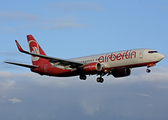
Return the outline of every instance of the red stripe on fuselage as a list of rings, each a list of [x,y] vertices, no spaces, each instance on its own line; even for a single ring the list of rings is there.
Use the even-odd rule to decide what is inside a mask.
[[[49,63],[40,65],[39,66],[38,68],[31,69],[31,71],[37,73],[41,75],[55,76],[62,77],[66,77],[79,75],[79,71],[73,71],[70,69],[62,69],[55,67],[51,67],[53,66]]]
[[[30,69],[32,70],[30,71],[35,72],[40,74],[41,75],[55,76],[60,77],[64,77],[75,76],[80,75],[80,71],[73,71],[69,69],[65,69],[65,70],[58,68],[54,67],[53,68],[51,64],[45,64],[40,66],[39,67],[39,68]],[[120,69],[125,68],[132,68],[146,66],[150,64],[154,64],[158,62],[159,61],[157,61],[153,62],[141,63],[129,65],[119,66],[107,68],[102,69],[102,72],[106,70]],[[88,72],[85,74],[96,74],[99,72]]]
[[[149,65],[147,64],[152,64],[153,63],[154,64],[158,62],[159,61],[157,61],[153,62],[141,63],[129,65],[119,66],[107,68],[105,70],[117,69],[124,68],[130,68],[141,67]]]

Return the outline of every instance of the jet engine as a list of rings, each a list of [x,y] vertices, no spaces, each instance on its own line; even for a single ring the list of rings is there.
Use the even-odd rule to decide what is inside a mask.
[[[112,71],[112,75],[115,77],[123,77],[128,76],[132,73],[131,72],[130,68],[125,68],[127,69],[122,69],[114,70]]]
[[[102,70],[102,65],[100,63],[96,62],[92,63],[89,63],[85,65],[84,65],[83,69],[85,72],[89,72],[100,71]]]

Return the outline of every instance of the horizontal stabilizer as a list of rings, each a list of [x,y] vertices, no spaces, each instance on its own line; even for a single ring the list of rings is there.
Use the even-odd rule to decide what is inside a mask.
[[[5,61],[5,63],[16,65],[29,68],[38,68],[38,66],[30,65],[18,63],[10,62]]]
[[[22,52],[24,51],[17,41],[16,39],[15,41],[19,51]]]

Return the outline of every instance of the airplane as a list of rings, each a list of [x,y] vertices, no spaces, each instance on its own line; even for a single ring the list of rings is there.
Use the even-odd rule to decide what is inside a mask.
[[[112,75],[116,78],[129,76],[131,73],[131,69],[137,67],[141,67],[145,66],[147,67],[146,72],[149,73],[152,71],[148,68],[154,66],[165,57],[163,55],[159,53],[155,50],[149,49],[134,49],[108,53],[89,56],[76,58],[72,59],[63,59],[47,56],[44,52],[40,46],[36,41],[32,35],[27,35],[27,38],[29,46],[30,52],[23,50],[17,40],[15,40],[17,46],[19,51],[26,54],[31,55],[32,65],[18,63],[10,62],[5,61],[5,63],[16,65],[24,67],[30,68],[31,71],[37,73],[41,75],[45,75],[57,77],[63,77],[78,76],[82,80],[86,80],[87,76],[85,75],[94,75],[101,76],[96,78],[97,82],[102,83],[104,82],[103,76],[108,75],[106,76]]]

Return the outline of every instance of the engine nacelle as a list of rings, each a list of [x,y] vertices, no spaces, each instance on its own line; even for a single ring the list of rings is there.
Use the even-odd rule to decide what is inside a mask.
[[[102,70],[102,65],[100,63],[96,62],[92,63],[91,63],[84,65],[83,69],[85,72],[89,72],[100,71]]]
[[[116,77],[123,77],[128,76],[132,73],[131,72],[130,68],[128,68],[124,69],[114,70],[113,69],[112,74],[115,78]]]

